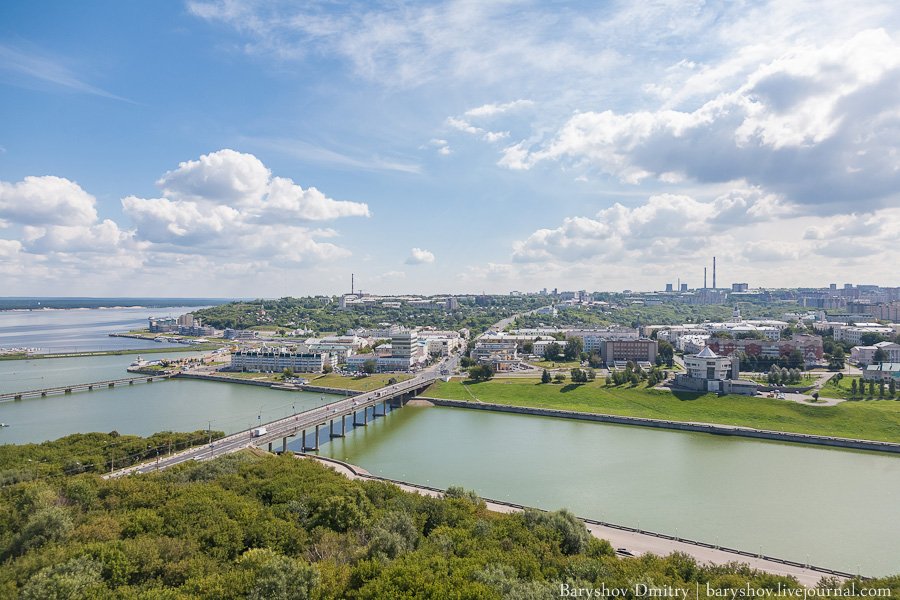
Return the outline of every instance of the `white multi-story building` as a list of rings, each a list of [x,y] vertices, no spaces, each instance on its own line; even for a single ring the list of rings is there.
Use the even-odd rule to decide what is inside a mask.
[[[890,336],[894,334],[893,327],[883,326],[877,323],[858,323],[852,326],[835,327],[834,332],[834,337],[836,341],[843,341],[848,343],[857,345],[861,343],[863,334],[875,334],[883,336]]]
[[[639,332],[636,328],[618,327],[609,327],[607,328],[577,329],[569,329],[564,332],[566,337],[580,338],[583,343],[583,350],[588,353],[596,352],[600,352],[603,342],[612,340],[615,341],[636,340],[640,338]]]
[[[238,350],[231,353],[231,370],[236,371],[267,372],[280,372],[287,368],[300,373],[318,373],[324,371],[326,364],[332,368],[336,367],[336,357],[325,353],[310,353],[296,352],[286,348],[255,348]]]
[[[884,351],[886,359],[880,362],[900,363],[900,344],[892,342],[885,341],[869,346],[854,346],[851,350],[851,361],[864,365],[868,365],[875,362],[874,357],[876,351],[880,349]]]

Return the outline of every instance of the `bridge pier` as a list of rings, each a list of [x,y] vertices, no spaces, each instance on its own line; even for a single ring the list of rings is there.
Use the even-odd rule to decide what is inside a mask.
[[[14,400],[18,401],[23,399],[21,394],[18,394],[14,396]],[[47,394],[43,394],[41,395],[45,395]]]
[[[271,441],[267,443],[268,448],[268,452],[270,452],[270,454],[273,450],[273,444]]]
[[[282,453],[286,452],[287,450],[287,443],[288,437],[286,436],[285,435],[282,439]]]
[[[65,394],[70,394],[72,393],[72,389],[70,388],[66,388],[64,391]]]
[[[134,380],[130,380],[129,383],[129,385],[134,385]]]
[[[111,382],[108,385],[109,388],[114,388],[115,386],[115,384]]]
[[[344,416],[341,417],[341,433],[334,433],[334,419],[331,420],[329,424],[329,438],[332,439],[337,438],[344,437]]]
[[[94,386],[92,385],[88,385],[88,390],[91,391],[93,390]]]
[[[300,441],[300,446],[301,452],[305,452],[307,448],[306,447],[306,431],[304,428],[301,432]]]
[[[363,411],[363,419],[362,423],[357,423],[357,411],[353,411],[353,424],[356,428],[356,426],[367,426],[367,407]]]
[[[319,433],[320,425],[316,425],[315,428],[315,435],[314,444],[312,448],[312,450],[317,451],[319,450]]]

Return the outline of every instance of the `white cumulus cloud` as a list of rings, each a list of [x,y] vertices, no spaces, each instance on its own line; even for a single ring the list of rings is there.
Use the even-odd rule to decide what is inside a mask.
[[[64,178],[53,176],[28,176],[21,181],[14,183],[0,181],[0,219],[24,225],[43,225],[47,224],[70,225],[85,225],[93,223],[97,219],[96,200],[76,183]]]
[[[405,263],[410,265],[429,264],[435,262],[435,257],[433,253],[427,250],[416,247],[411,249],[411,255],[406,259]]]

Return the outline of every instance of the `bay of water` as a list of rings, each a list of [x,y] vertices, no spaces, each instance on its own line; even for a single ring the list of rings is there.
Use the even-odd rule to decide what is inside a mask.
[[[408,406],[322,446],[322,454],[357,465],[377,475],[443,488],[459,484],[486,497],[549,509],[569,508],[577,515],[842,570],[872,575],[897,574],[900,567],[900,456],[710,435],[451,408]]]
[[[24,311],[0,311],[0,348],[23,347],[36,348],[45,353],[80,352],[164,347],[164,344],[128,338],[108,337],[109,333],[147,328],[147,317],[176,316],[205,307],[174,307],[160,308],[129,307],[125,308],[44,310]]]

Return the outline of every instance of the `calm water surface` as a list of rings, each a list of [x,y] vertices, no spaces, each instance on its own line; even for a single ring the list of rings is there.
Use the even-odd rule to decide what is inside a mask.
[[[138,354],[86,357],[59,358],[0,361],[0,393],[33,390],[59,386],[102,381],[137,376],[127,372],[127,367],[139,357]],[[184,358],[200,356],[203,352],[168,352],[146,354],[143,358],[150,361],[161,360],[165,358]]]
[[[886,455],[673,431],[447,408],[410,406],[322,446],[322,454],[362,466],[374,474],[440,487],[462,485],[488,497],[549,509],[568,508],[578,515],[641,528],[853,572],[882,575],[900,571],[900,456]]]
[[[273,390],[263,387],[192,380],[170,380],[153,383],[76,393],[69,395],[34,398],[0,404],[0,421],[11,425],[0,430],[0,443],[16,443],[39,442],[73,433],[115,430],[123,434],[147,435],[161,430],[190,431],[209,427],[230,433],[254,426],[259,420],[264,423],[332,401],[336,397],[319,394]]]
[[[135,339],[108,337],[109,333],[127,331],[147,327],[147,317],[176,316],[205,307],[174,307],[154,308],[133,307],[129,308],[45,310],[23,311],[0,311],[0,348],[29,347],[52,353],[163,347],[163,343],[149,342]]]

